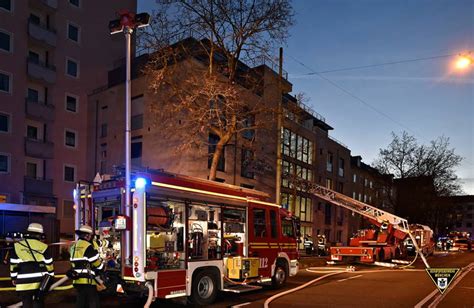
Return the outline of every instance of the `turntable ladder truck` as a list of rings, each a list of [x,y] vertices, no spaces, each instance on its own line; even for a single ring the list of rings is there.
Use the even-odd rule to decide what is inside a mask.
[[[424,263],[427,269],[430,267],[417,242],[414,236],[410,231],[409,225],[407,220],[383,210],[359,201],[319,185],[312,183],[306,183],[306,191],[311,194],[334,205],[344,208],[359,214],[367,219],[373,224],[379,227],[384,226],[387,230],[388,235],[396,241],[401,241],[409,235]],[[331,247],[331,260],[341,260],[342,256],[351,257],[360,257],[362,262],[374,262],[376,258],[376,254],[380,249],[389,248],[395,248],[395,244],[373,240],[361,240],[356,242],[348,247]]]

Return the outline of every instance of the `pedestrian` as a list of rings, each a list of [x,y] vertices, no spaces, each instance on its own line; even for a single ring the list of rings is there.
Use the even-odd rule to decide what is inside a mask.
[[[97,288],[98,283],[96,279],[97,279],[99,273],[103,268],[103,264],[98,251],[94,247],[93,242],[93,231],[91,227],[87,225],[82,225],[76,232],[79,238],[75,244],[71,246],[70,251],[72,268],[76,274],[73,284],[77,291],[76,307],[80,308],[85,307],[94,308],[99,307],[99,300]]]
[[[30,223],[27,229],[27,233],[22,240],[15,243],[10,255],[10,274],[12,281],[16,288],[17,293],[21,299],[24,308],[34,307],[39,308],[44,306],[44,297],[39,293],[40,285],[44,279],[49,277],[43,277],[47,275],[54,277],[54,270],[53,261],[47,244],[43,243],[41,239],[44,233],[43,226],[38,223]]]

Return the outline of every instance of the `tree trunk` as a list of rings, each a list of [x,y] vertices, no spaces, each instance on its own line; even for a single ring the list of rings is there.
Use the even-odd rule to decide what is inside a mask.
[[[213,154],[212,161],[209,173],[209,178],[210,180],[215,181],[216,180],[216,176],[218,163],[223,151],[224,147],[226,143],[221,139],[216,145],[216,146],[215,150]]]

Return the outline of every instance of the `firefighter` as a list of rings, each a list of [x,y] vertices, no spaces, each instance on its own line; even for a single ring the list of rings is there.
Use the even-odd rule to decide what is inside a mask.
[[[76,303],[76,307],[99,307],[99,300],[97,288],[98,283],[96,279],[104,266],[98,252],[94,247],[93,240],[93,231],[91,227],[87,225],[83,225],[75,232],[79,237],[78,241],[70,247],[71,262],[73,270],[77,273],[73,283],[78,293]]]
[[[16,290],[25,308],[32,307],[44,307],[44,300],[43,296],[39,296],[40,285],[44,279],[43,275],[49,275],[54,276],[53,260],[48,249],[48,245],[40,241],[44,233],[42,224],[37,223],[30,223],[27,229],[27,233],[22,240],[15,243],[10,256],[10,272],[12,283],[16,286]]]

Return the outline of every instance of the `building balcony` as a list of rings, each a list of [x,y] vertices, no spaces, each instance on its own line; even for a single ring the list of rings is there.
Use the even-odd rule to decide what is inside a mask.
[[[43,103],[45,102],[36,101],[26,98],[25,101],[25,111],[26,115],[34,119],[39,119],[43,121],[50,122],[54,121],[55,117],[55,109],[54,105]]]
[[[57,36],[56,31],[50,28],[40,24],[34,22],[30,20],[28,22],[28,33],[30,37],[38,41],[43,42],[50,46],[55,47],[56,47],[57,41]]]
[[[54,156],[54,143],[45,141],[32,139],[28,138],[25,138],[25,154],[32,157],[44,159],[52,159]]]
[[[57,10],[58,6],[58,0],[31,0],[29,1],[30,7],[32,7],[42,9],[46,9],[52,11],[53,11]]]
[[[46,196],[53,196],[53,180],[46,179],[32,178],[24,176],[24,193],[26,194],[30,194]]]
[[[45,82],[50,84],[54,84],[56,81],[56,71],[55,67],[42,62],[35,59],[29,58],[27,60],[27,67],[28,75],[32,78],[37,80],[41,80]]]

